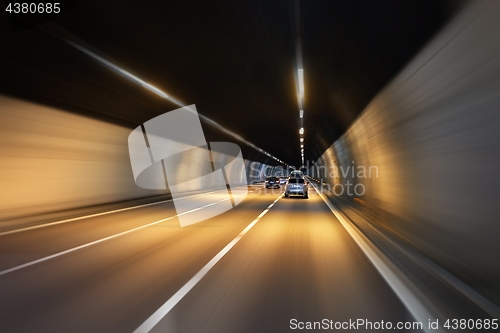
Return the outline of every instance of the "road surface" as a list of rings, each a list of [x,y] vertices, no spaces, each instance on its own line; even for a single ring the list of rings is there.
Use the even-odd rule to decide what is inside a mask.
[[[197,224],[180,228],[173,204],[169,202],[0,236],[0,332],[134,332],[247,227],[246,232],[169,311],[158,318],[151,332],[289,332],[310,322],[326,319],[338,322],[361,319],[374,322],[410,322],[414,320],[392,290],[316,192],[311,187],[308,199],[281,197],[281,190],[266,190],[259,185],[249,187],[250,192],[242,203],[226,213]],[[255,223],[256,218],[265,211],[264,215]]]

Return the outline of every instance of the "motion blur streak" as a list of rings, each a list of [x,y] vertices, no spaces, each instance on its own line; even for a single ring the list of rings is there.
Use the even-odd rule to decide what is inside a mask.
[[[136,186],[130,171],[128,152],[126,142],[129,132],[127,128],[39,105],[18,100],[0,95],[0,145],[1,165],[0,180],[2,185],[0,215],[2,226],[13,223],[15,217],[34,215],[79,207],[91,206],[108,202],[119,201],[163,193],[159,191],[146,191]]]
[[[138,328],[133,333],[145,333],[149,332],[171,311],[173,307],[179,303],[186,294],[194,288],[199,281],[219,262],[221,258],[227,254],[234,246],[274,205],[282,196],[280,196],[271,204],[255,219],[234,239],[227,245],[213,258],[191,279],[150,317]]]
[[[498,263],[500,224],[500,213],[498,209],[500,181],[500,111],[500,22],[497,15],[500,11],[500,3],[496,1],[474,1],[431,42],[370,104],[342,138],[335,142],[316,163],[316,178],[323,178],[331,188],[337,184],[363,184],[367,192],[360,197],[364,203],[357,202],[344,193],[336,198],[337,204],[351,206],[354,211],[374,220],[377,226],[406,239],[418,249],[495,303],[500,305],[500,267]],[[352,177],[351,173],[332,175],[329,170],[349,167],[376,166],[380,172],[378,177]]]
[[[167,94],[150,84],[146,82],[134,75],[122,69],[110,62],[90,51],[86,49],[75,43],[68,41],[68,43],[78,49],[92,57],[102,63],[108,67],[130,79],[163,98],[169,99],[175,103],[180,105],[178,101],[172,98]]]
[[[119,73],[129,79],[130,79],[163,98],[165,98],[178,105],[178,106],[185,107],[186,105],[178,100],[170,96],[164,92],[141,79],[134,75],[124,70],[103,58],[81,46],[68,40],[68,43],[83,52],[100,62],[109,68]],[[278,158],[272,155],[248,141],[239,135],[227,129],[211,119],[199,113],[198,112],[199,117],[208,124],[216,128],[251,147],[260,152],[265,154],[270,157],[282,164],[286,164]],[[303,88],[302,91],[303,94]]]

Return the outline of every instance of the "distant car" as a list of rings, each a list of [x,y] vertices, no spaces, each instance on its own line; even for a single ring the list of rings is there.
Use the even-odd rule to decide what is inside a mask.
[[[290,177],[287,182],[285,186],[285,191],[284,195],[285,197],[296,196],[301,196],[307,199],[308,197],[308,182],[303,178],[305,177]]]
[[[282,185],[286,184],[286,183],[288,179],[289,178],[285,176],[281,176],[279,181],[280,185]]]
[[[268,177],[265,182],[265,188],[280,188],[280,182],[278,178],[276,177]]]

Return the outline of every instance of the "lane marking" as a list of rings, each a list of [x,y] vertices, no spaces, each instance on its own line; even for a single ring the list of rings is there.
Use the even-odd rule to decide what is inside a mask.
[[[123,232],[103,238],[75,247],[44,257],[1,271],[0,272],[0,276],[34,265],[75,251],[86,248],[90,246],[128,234],[151,226],[173,219],[177,217],[197,211],[230,199],[226,198],[182,213],[171,216],[167,218],[155,221]],[[246,195],[247,193],[243,193],[236,196]],[[256,190],[254,190],[247,192],[250,193]]]
[[[408,286],[412,283],[407,280],[397,267],[393,265],[379,249],[360,231],[349,221],[343,217],[325,195],[319,191],[315,185],[310,183],[331,211],[340,222],[359,247],[388,284],[415,319],[423,324],[423,330],[428,333],[437,332],[445,332],[441,329],[437,330],[430,330],[426,325],[429,320],[434,321],[436,318],[428,312],[421,302],[417,298]]]
[[[144,322],[133,333],[145,333],[149,332],[169,313],[172,308],[180,302],[187,293],[195,287],[198,283],[217,263],[225,255],[231,250],[234,246],[277,202],[284,195],[280,194],[276,200],[272,203],[256,218],[235,238],[216,255],[182,287],[168,300]]]
[[[72,218],[62,220],[28,227],[6,231],[4,232],[0,232],[0,236],[36,229],[72,222],[89,218],[96,217],[121,212],[145,207],[159,204],[173,201],[173,199],[166,200],[145,204],[113,210],[83,216]],[[196,196],[208,194],[215,193],[223,191],[228,191],[225,189],[214,191],[201,193],[183,197],[176,199],[177,200],[182,200],[187,198],[191,198]]]

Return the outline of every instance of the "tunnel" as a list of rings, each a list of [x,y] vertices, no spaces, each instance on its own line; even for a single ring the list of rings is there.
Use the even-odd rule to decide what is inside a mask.
[[[68,0],[61,2],[6,3],[1,19],[0,132],[0,332],[231,332],[356,331],[441,332],[498,330],[500,315],[500,215],[498,211],[500,179],[500,3],[493,0],[383,1],[379,0],[285,1],[122,1]]]

